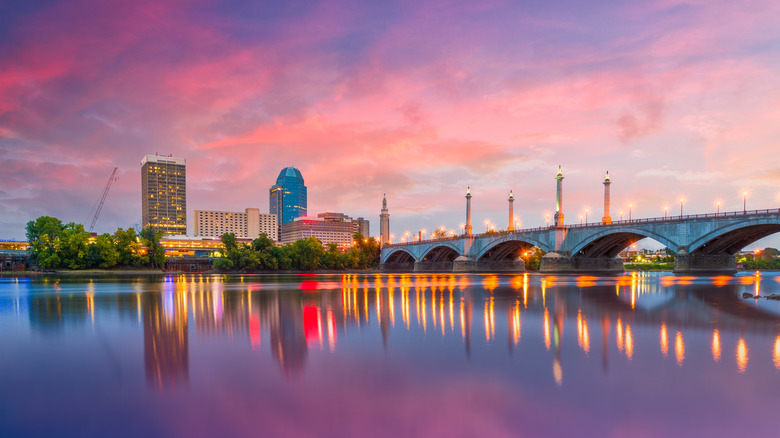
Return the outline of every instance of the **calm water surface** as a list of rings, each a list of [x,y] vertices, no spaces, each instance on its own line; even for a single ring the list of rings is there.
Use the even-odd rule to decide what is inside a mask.
[[[762,296],[780,292],[780,275],[768,273],[727,277],[694,278],[660,274],[640,274],[611,277],[520,275],[361,275],[166,276],[135,278],[0,278],[0,437],[168,437],[278,436],[282,437],[513,436],[543,437],[778,436],[777,409],[780,398],[780,301],[741,298],[745,292]]]

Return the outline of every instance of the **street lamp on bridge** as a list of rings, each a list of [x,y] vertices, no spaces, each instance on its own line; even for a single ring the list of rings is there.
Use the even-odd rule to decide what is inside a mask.
[[[632,216],[631,212],[632,214],[632,205],[633,207],[632,203],[630,203],[628,204],[629,210],[629,223],[631,220]]]
[[[681,197],[680,200],[680,217],[682,220],[683,214],[683,208],[684,198]]]
[[[623,211],[619,211],[620,221],[624,220],[623,219]]]
[[[668,206],[665,206],[664,209],[664,219],[667,219],[668,211]]]
[[[743,214],[746,214],[746,196],[747,198],[748,193],[749,192],[745,191],[743,193]]]
[[[586,226],[588,222],[588,214],[589,210],[587,207],[585,210],[585,222]]]
[[[719,213],[721,202],[719,199],[716,203],[717,209],[716,217],[717,215],[718,217]]]

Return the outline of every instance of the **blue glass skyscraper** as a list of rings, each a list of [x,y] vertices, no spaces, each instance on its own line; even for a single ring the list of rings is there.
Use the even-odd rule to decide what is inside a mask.
[[[300,171],[293,167],[285,167],[280,173],[276,181],[276,184],[271,187],[269,193],[270,204],[269,213],[277,215],[280,231],[278,235],[281,236],[281,224],[291,222],[296,218],[307,215],[307,188],[304,183],[304,180]]]

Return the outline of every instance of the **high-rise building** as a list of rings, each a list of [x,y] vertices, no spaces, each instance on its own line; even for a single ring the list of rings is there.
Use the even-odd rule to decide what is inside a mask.
[[[364,219],[363,217],[359,217],[353,220],[353,233],[359,233],[366,238],[370,237],[370,225],[369,220]]]
[[[275,184],[269,189],[269,199],[270,203],[269,210],[270,214],[276,214],[278,219],[277,222],[280,228],[279,233],[281,237],[281,226],[294,220],[299,217],[305,217],[307,214],[307,188],[304,183],[304,180],[300,171],[293,167],[286,167],[280,173]]]
[[[237,238],[245,238],[254,239],[263,234],[275,241],[278,241],[278,231],[277,216],[273,214],[261,214],[257,208],[248,208],[243,212],[212,211],[204,210],[195,210],[194,215],[194,236],[199,237],[219,237],[226,233],[234,233]]]
[[[142,208],[142,227],[150,226],[167,234],[182,235],[187,234],[186,203],[186,160],[182,158],[176,158],[172,156],[147,155],[141,160]]]

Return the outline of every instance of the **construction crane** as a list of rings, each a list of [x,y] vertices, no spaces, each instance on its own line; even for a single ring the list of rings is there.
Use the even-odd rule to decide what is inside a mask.
[[[96,203],[97,209],[93,205],[93,210],[95,210],[95,213],[88,231],[91,233],[93,230],[103,206],[108,193],[111,186],[113,182],[116,178],[116,173],[119,167],[115,167],[106,185],[101,197],[99,199],[99,203]]]

